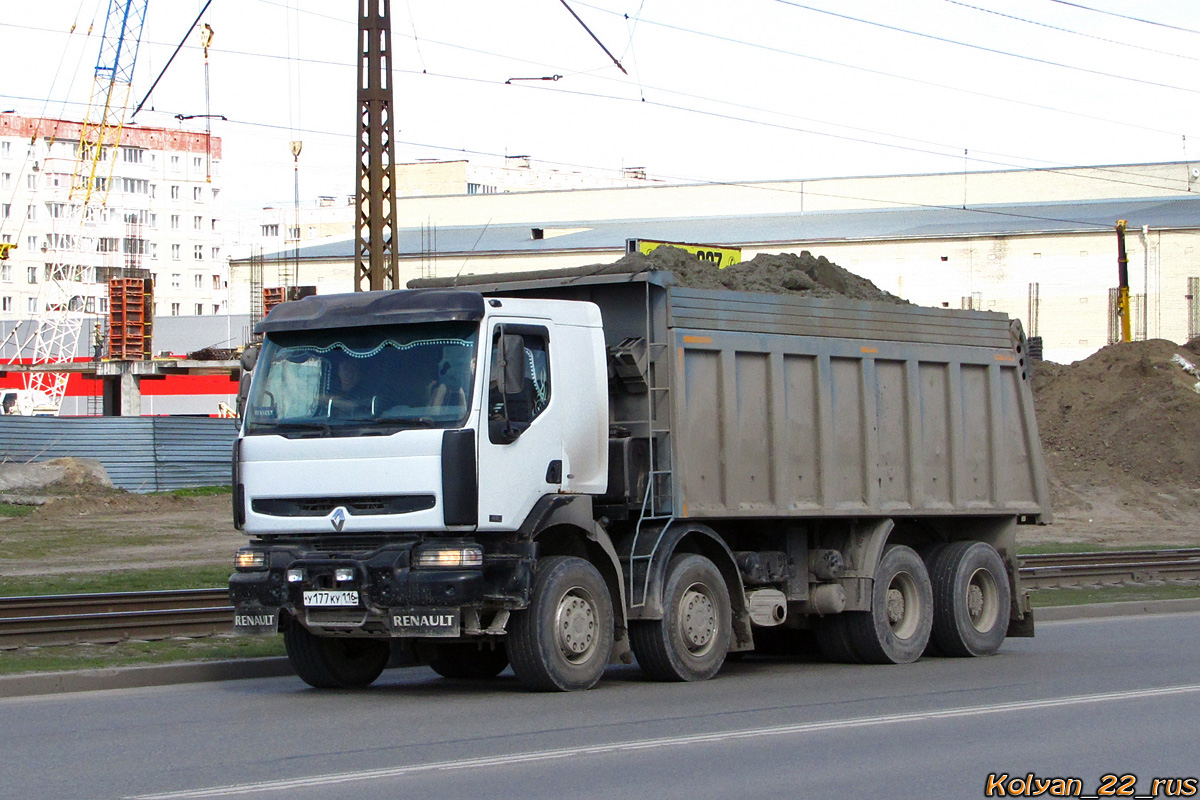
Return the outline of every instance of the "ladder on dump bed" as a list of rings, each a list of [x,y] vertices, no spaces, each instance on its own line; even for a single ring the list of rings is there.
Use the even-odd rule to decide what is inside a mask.
[[[642,608],[647,603],[652,563],[664,536],[674,520],[674,483],[671,447],[671,399],[669,389],[669,343],[654,341],[651,301],[651,286],[647,283],[645,287],[645,320],[647,407],[645,419],[638,421],[645,425],[648,441],[648,472],[641,510],[630,547],[628,585],[629,608]]]

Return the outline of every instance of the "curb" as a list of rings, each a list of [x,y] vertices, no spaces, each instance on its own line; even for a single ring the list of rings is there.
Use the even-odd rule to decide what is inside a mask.
[[[59,672],[34,673],[0,677],[0,698],[7,698],[77,692],[160,686],[193,683],[290,676],[296,674],[287,658],[274,657],[224,661],[202,662]],[[1086,605],[1038,607],[1034,611],[1036,622],[1064,621],[1150,614],[1200,612],[1200,598],[1145,601],[1126,601]]]
[[[1152,614],[1193,612],[1200,611],[1200,598],[1182,598],[1178,599],[1139,601],[1124,601],[1083,605],[1051,606],[1034,609],[1035,622],[1061,621]]]

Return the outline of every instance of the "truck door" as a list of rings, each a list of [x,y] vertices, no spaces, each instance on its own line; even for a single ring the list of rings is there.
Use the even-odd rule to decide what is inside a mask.
[[[520,526],[539,498],[558,489],[562,480],[562,421],[554,398],[551,359],[552,346],[549,327],[508,322],[501,319],[495,322],[490,332],[486,382],[483,388],[485,407],[479,434],[479,530],[512,530]]]

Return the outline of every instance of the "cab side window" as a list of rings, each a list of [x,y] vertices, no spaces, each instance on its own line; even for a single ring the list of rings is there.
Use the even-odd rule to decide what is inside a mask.
[[[551,395],[551,382],[548,351],[548,332],[545,328],[524,325],[518,326],[498,325],[493,336],[490,363],[489,400],[489,438],[492,443],[505,444],[514,441],[548,406]]]

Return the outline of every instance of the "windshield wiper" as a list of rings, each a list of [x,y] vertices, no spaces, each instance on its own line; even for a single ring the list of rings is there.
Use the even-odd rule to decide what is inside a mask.
[[[436,423],[431,417],[425,416],[380,416],[369,420],[374,422],[415,426],[430,428],[434,427]]]
[[[261,429],[265,432],[270,431],[298,430],[301,431],[317,431],[321,433],[325,436],[330,436],[332,429],[328,423],[313,421],[288,421],[290,422],[258,423],[254,425],[254,430]]]

